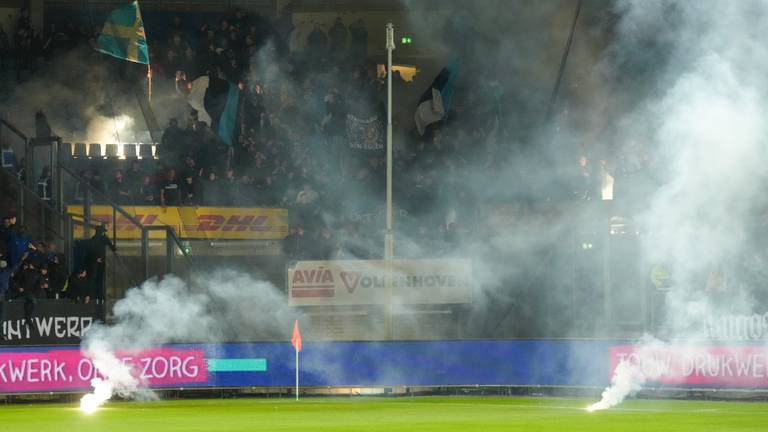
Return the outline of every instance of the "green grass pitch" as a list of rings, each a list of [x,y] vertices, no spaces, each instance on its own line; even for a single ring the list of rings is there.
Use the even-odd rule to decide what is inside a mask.
[[[587,431],[591,432],[676,431],[768,431],[768,404],[725,402],[631,400],[612,410],[594,413],[585,412],[584,407],[593,401],[581,399],[494,397],[402,397],[392,398],[309,398],[296,402],[290,399],[246,399],[182,400],[147,402],[113,402],[91,415],[82,414],[75,404],[0,405],[0,432],[54,432],[58,431],[77,432],[103,431],[115,432],[276,431],[462,431]]]

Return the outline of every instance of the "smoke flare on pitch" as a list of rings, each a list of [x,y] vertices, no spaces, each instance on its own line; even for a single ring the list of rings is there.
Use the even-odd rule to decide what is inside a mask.
[[[622,403],[626,397],[640,390],[647,381],[654,380],[668,372],[666,364],[654,355],[666,344],[646,334],[637,345],[632,357],[621,361],[615,368],[611,381],[611,385],[602,392],[601,400],[587,407],[588,412],[608,409]]]
[[[243,273],[230,270],[219,270],[206,275],[197,277],[188,283],[175,276],[167,276],[162,279],[152,279],[129,291],[114,307],[114,324],[108,326],[96,324],[85,335],[81,348],[86,357],[90,358],[100,377],[92,379],[93,391],[81,398],[81,410],[87,413],[93,412],[114,396],[139,400],[152,400],[157,398],[132,368],[120,359],[118,354],[174,342],[196,342],[237,341],[257,338],[261,340],[288,340],[290,324],[300,317],[290,309],[285,299],[272,284],[255,279]]]

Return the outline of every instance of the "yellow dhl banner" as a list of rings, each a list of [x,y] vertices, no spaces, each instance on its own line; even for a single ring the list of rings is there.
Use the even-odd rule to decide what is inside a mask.
[[[268,208],[199,207],[123,206],[123,209],[145,226],[171,226],[181,238],[198,239],[239,239],[280,240],[288,235],[288,209]],[[109,236],[115,223],[118,239],[140,239],[140,229],[122,215],[117,214],[117,221],[113,221],[113,212],[111,206],[95,205],[91,207],[91,219],[110,224]],[[83,205],[69,205],[67,209],[68,214],[83,216]],[[150,231],[150,238],[164,238],[165,234],[161,231]],[[76,225],[74,237],[82,237],[83,233],[82,227]]]

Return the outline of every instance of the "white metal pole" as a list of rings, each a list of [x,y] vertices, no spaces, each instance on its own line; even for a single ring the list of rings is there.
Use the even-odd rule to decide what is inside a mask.
[[[295,396],[297,402],[299,399],[299,350],[295,349],[296,355],[296,359],[295,386]]]
[[[394,39],[394,28],[392,23],[387,23],[386,29],[387,71],[387,118],[386,141],[387,164],[386,175],[386,224],[384,257],[387,265],[386,290],[385,332],[387,339],[392,339],[393,335],[392,309],[393,285],[392,262],[394,250],[393,225],[393,204],[392,187],[393,165],[392,124],[392,52],[395,48]]]

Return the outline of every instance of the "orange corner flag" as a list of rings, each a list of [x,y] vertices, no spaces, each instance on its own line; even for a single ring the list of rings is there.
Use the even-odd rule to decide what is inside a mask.
[[[302,348],[302,341],[298,320],[296,320],[294,325],[293,334],[291,340],[292,345],[293,345],[297,352],[300,352]]]

